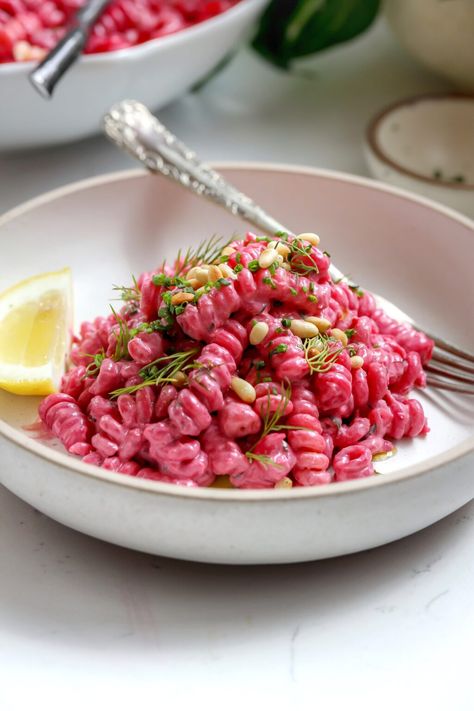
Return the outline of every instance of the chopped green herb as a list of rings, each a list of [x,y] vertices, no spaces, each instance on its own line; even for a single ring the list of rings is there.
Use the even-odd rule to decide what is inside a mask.
[[[259,260],[253,260],[248,263],[247,267],[251,272],[255,272],[259,270],[260,268],[258,261]]]
[[[293,296],[297,296],[297,292],[298,293],[296,289],[292,287],[291,286],[289,290],[290,292]]]
[[[308,300],[309,301],[315,303],[319,300],[318,299],[316,295],[312,294],[311,294],[307,296]]]
[[[267,285],[271,286],[272,289],[276,289],[276,285],[272,278],[270,277],[264,277],[263,279],[263,283]]]
[[[243,266],[242,264],[236,264],[236,265],[233,270],[235,272],[233,273],[238,273],[242,271],[244,267]]]
[[[280,344],[277,346],[269,352],[269,357],[271,357],[277,354],[283,353],[287,351],[289,347],[285,344]]]
[[[355,329],[351,328],[344,330],[344,332],[349,340],[351,338],[352,338],[356,331]]]
[[[291,325],[291,319],[287,318],[283,318],[282,320],[282,324],[285,328],[289,328]]]

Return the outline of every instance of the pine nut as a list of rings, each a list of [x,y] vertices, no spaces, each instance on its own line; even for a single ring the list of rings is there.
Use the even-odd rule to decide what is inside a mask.
[[[200,287],[205,284],[209,281],[209,275],[207,267],[195,267],[188,272],[186,279],[194,279],[199,282]]]
[[[282,254],[277,253],[277,261],[280,266],[282,265],[284,261],[284,258]]]
[[[181,387],[187,384],[187,377],[185,373],[181,371],[178,371],[174,376],[173,380],[173,384],[177,387]]]
[[[186,280],[188,281],[190,286],[194,289],[198,289],[202,284],[199,280],[195,278],[193,278]]]
[[[297,234],[296,239],[298,239],[303,240],[308,242],[315,246],[318,246],[320,242],[320,238],[317,234],[313,233],[302,233],[298,235]]]
[[[221,254],[224,256],[229,256],[235,252],[237,250],[229,245],[222,250]]]
[[[345,332],[340,329],[336,328],[334,328],[329,331],[329,335],[339,341],[340,341],[344,348],[345,347],[346,347],[348,343],[348,338]]]
[[[261,269],[265,269],[269,267],[277,258],[278,254],[275,249],[271,248],[266,248],[268,249],[263,250],[258,259],[258,263]]]
[[[282,256],[285,258],[290,254],[291,250],[289,246],[288,245],[281,242],[279,242],[276,247],[276,251]]]
[[[280,488],[284,489],[291,488],[293,487],[293,483],[291,479],[290,478],[285,476],[282,479],[275,483],[274,488]]]
[[[318,356],[321,352],[318,347],[313,347],[309,349],[308,354],[310,357],[311,358]]]
[[[275,240],[271,241],[270,241],[267,246],[269,248],[273,248],[274,250],[277,246],[277,241]]]
[[[225,278],[234,279],[238,278],[237,277],[232,268],[227,264],[221,264],[219,267],[222,273]]]
[[[249,337],[250,344],[254,346],[260,344],[264,340],[267,335],[269,330],[269,326],[265,322],[261,321],[256,323],[251,330]]]
[[[186,279],[190,280],[188,279],[196,278],[197,270],[201,268],[197,267],[193,267],[188,271],[186,275]]]
[[[287,271],[291,271],[291,265],[287,262],[285,262],[281,264],[282,268],[286,270]]]
[[[320,317],[310,316],[306,316],[305,320],[315,325],[321,333],[326,332],[331,326],[330,321],[324,318]]]
[[[355,369],[359,369],[360,368],[364,365],[364,361],[362,357],[357,355],[355,355],[350,358],[351,366],[351,368]]]
[[[319,332],[317,327],[313,324],[307,321],[296,319],[291,321],[290,329],[294,335],[298,336],[301,338],[311,338],[317,336]]]
[[[185,303],[190,302],[194,300],[194,294],[187,292],[178,292],[171,297],[171,305],[179,305]]]
[[[221,269],[215,265],[209,265],[207,268],[209,279],[209,281],[215,282],[219,279],[223,278],[223,275]]]
[[[231,381],[231,387],[238,397],[244,402],[249,404],[253,403],[256,399],[256,392],[254,387],[250,383],[243,379],[236,376],[234,376]]]

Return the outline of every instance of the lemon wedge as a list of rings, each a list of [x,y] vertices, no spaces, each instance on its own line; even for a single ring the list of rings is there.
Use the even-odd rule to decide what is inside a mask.
[[[20,282],[0,294],[0,388],[16,394],[27,395],[46,395],[58,390],[65,367],[66,357],[70,344],[72,320],[72,280],[70,268],[66,268],[59,271],[41,274]]]

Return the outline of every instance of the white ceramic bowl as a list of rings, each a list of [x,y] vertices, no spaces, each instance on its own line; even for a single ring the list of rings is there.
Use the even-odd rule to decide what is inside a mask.
[[[383,544],[423,528],[466,503],[474,494],[474,401],[431,391],[421,395],[433,431],[427,437],[401,443],[396,457],[376,465],[383,475],[356,481],[292,490],[240,490],[190,489],[136,479],[82,464],[55,445],[34,439],[21,427],[35,420],[38,400],[0,393],[0,481],[13,492],[54,519],[93,536],[144,551],[187,559],[228,563],[279,563],[335,556]],[[368,180],[325,171],[271,166],[234,165],[223,169],[225,175],[296,231],[317,229],[337,264],[366,285],[396,301],[421,323],[472,350],[474,339],[468,313],[474,299],[472,260],[474,256],[474,224],[448,210]],[[77,321],[108,311],[112,283],[126,283],[130,276],[175,254],[178,246],[194,244],[214,233],[231,234],[245,225],[221,210],[163,178],[133,171],[82,182],[46,195],[8,213],[0,222],[1,288],[30,274],[71,265],[75,278]]]
[[[438,94],[414,97],[396,103],[385,109],[372,120],[367,131],[365,150],[368,167],[374,177],[406,189],[412,190],[474,217],[474,96],[459,94]]]
[[[113,103],[132,96],[156,110],[178,97],[206,75],[245,37],[267,0],[241,0],[241,2],[223,14],[174,34],[127,49],[82,57],[59,84],[51,101],[43,100],[29,83],[28,74],[35,64],[29,62],[0,64],[0,151],[22,149],[77,140],[100,131],[102,117]]]

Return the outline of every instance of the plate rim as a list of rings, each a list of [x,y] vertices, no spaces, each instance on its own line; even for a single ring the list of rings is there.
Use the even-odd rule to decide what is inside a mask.
[[[179,498],[203,500],[225,503],[244,502],[259,502],[281,500],[289,501],[305,499],[333,497],[365,491],[421,476],[448,463],[456,461],[474,450],[474,433],[461,442],[442,453],[383,475],[326,484],[315,487],[299,487],[290,490],[280,489],[228,489],[189,487],[136,478],[84,463],[68,454],[44,447],[39,442],[0,419],[0,435],[16,446],[63,469],[110,484],[155,495],[164,495]],[[408,191],[365,177],[339,171],[300,165],[253,161],[212,161],[212,166],[220,170],[257,170],[261,172],[283,172],[303,174],[371,188],[403,198],[434,210],[461,224],[474,232],[474,221],[452,209],[427,198],[416,195]],[[73,182],[46,192],[9,210],[0,217],[0,229],[13,220],[41,206],[77,192],[109,183],[148,176],[148,171],[139,168],[111,172]]]

